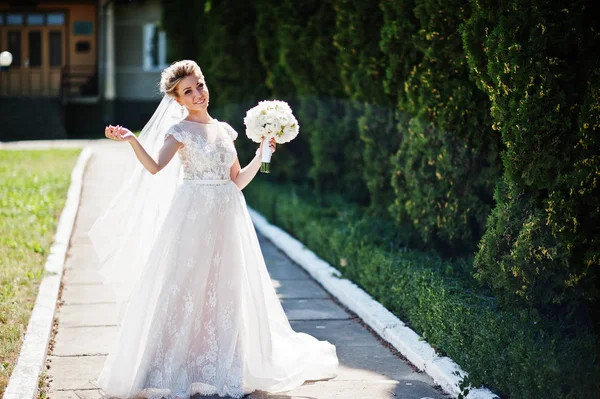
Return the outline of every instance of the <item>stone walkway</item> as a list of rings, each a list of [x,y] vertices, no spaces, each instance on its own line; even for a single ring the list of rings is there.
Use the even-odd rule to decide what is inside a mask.
[[[71,241],[71,246],[65,266],[64,285],[61,303],[57,312],[57,333],[49,354],[47,375],[51,386],[47,396],[52,399],[97,399],[102,396],[92,383],[100,372],[111,343],[118,331],[116,309],[113,298],[94,271],[96,261],[92,245],[86,234],[96,218],[121,184],[120,167],[125,158],[135,156],[128,145],[102,140],[94,143],[94,153],[86,170],[80,207]],[[331,342],[336,345],[340,363],[339,376],[329,381],[309,382],[292,391],[276,395],[258,392],[246,397],[255,399],[264,398],[288,399],[295,398],[370,398],[442,399],[448,397],[435,388],[432,379],[425,374],[417,372],[377,340],[356,318],[334,302],[328,294],[306,273],[263,237],[259,237],[272,281],[293,328]]]

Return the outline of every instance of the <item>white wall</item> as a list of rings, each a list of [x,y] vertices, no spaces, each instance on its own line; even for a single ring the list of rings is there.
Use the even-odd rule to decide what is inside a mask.
[[[116,77],[116,99],[121,100],[156,100],[160,98],[158,87],[161,71],[164,65],[153,68],[149,68],[146,52],[148,51],[148,42],[144,43],[144,29],[148,34],[151,30],[147,24],[159,23],[161,18],[160,0],[148,0],[143,2],[134,2],[126,4],[118,3],[114,5],[115,15],[114,21]]]

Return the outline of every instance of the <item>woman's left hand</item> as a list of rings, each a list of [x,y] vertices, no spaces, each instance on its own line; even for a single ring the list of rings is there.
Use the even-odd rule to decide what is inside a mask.
[[[269,141],[269,146],[271,149],[271,153],[274,153],[276,150],[276,143],[274,138],[272,136]],[[267,140],[263,139],[263,141],[262,141],[258,151],[257,150],[257,154],[262,154],[262,150],[264,145],[266,145],[265,142]]]

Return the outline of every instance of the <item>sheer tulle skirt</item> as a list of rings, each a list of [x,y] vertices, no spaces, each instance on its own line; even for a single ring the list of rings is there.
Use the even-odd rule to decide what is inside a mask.
[[[319,341],[310,335],[293,331],[272,286],[243,195],[234,183],[229,181],[193,181],[186,181],[178,188],[145,267],[144,272],[122,314],[120,331],[97,382],[108,397],[188,398],[194,394],[240,397],[255,390],[278,392],[292,389],[307,381],[335,377],[338,364],[335,347],[326,341]]]

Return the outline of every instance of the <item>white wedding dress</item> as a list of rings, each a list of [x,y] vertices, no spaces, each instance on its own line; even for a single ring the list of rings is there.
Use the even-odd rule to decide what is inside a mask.
[[[166,132],[185,145],[178,152],[183,169],[184,182],[178,186],[167,214],[151,250],[141,278],[136,284],[121,319],[119,334],[96,383],[104,391],[105,397],[126,398],[188,398],[194,394],[239,397],[256,390],[278,392],[292,389],[308,381],[335,377],[338,364],[335,346],[306,334],[293,331],[273,288],[242,193],[229,178],[230,169],[237,155],[233,142],[238,134],[225,122],[205,124],[182,120]]]

